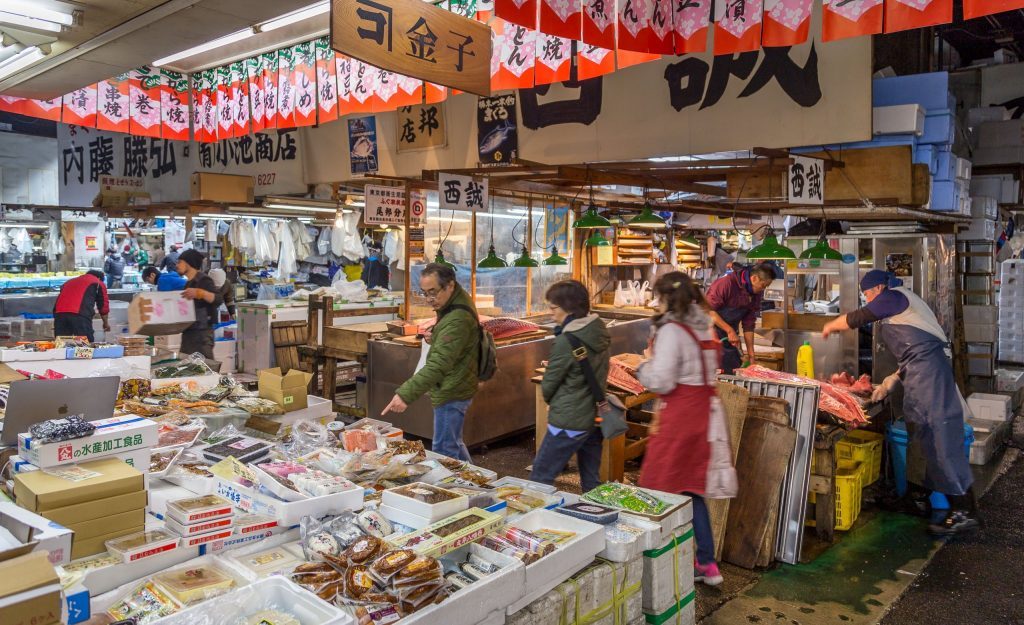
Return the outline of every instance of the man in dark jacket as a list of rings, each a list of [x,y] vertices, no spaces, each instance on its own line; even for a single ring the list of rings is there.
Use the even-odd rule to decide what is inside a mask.
[[[421,291],[436,312],[437,321],[432,331],[426,364],[401,386],[381,415],[391,412],[400,413],[425,393],[429,393],[434,409],[434,430],[432,450],[441,454],[466,461],[472,460],[463,441],[463,426],[466,413],[477,390],[480,343],[480,333],[477,313],[469,294],[457,283],[454,269],[445,265],[430,263],[423,269],[419,283]]]
[[[108,321],[109,303],[103,272],[96,270],[90,270],[85,274],[68,280],[61,288],[54,307],[54,326],[55,336],[86,336],[90,342],[94,341],[93,321],[94,311],[98,311],[102,319],[104,332],[109,332],[111,328]]]
[[[162,271],[171,272],[176,271],[177,265],[180,255],[180,245],[175,244],[171,246],[167,254],[160,263],[159,267]]]
[[[573,455],[577,456],[583,493],[599,486],[603,436],[596,420],[596,402],[570,338],[575,339],[586,353],[578,355],[587,359],[599,384],[605,390],[608,376],[611,340],[605,324],[597,314],[590,314],[590,297],[585,285],[572,279],[553,284],[545,295],[553,318],[557,322],[556,335],[541,384],[544,400],[549,406],[547,431],[534,461],[530,479],[551,486]]]
[[[738,332],[742,323],[747,362],[753,362],[754,350],[754,330],[757,318],[760,314],[764,291],[775,278],[774,268],[769,264],[763,263],[749,268],[743,267],[736,267],[733,273],[727,274],[715,281],[708,289],[706,298],[711,310],[711,315],[718,339],[729,342],[723,346],[722,370],[727,374],[733,374],[734,370],[742,365],[743,357],[740,352],[741,343]]]
[[[200,252],[190,249],[180,254],[177,264],[177,272],[189,280],[182,292],[182,298],[194,300],[196,321],[183,332],[180,350],[182,354],[200,353],[208,359],[213,359],[214,334],[212,329],[216,323],[216,312],[222,302],[219,291],[210,277],[201,271],[205,258]]]
[[[106,275],[106,284],[107,288],[120,288],[126,263],[124,258],[118,252],[115,248],[110,248],[107,253],[103,270]]]

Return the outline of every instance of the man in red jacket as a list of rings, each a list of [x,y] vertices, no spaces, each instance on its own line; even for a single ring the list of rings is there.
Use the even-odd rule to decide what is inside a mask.
[[[54,324],[55,336],[86,336],[90,342],[94,341],[93,321],[94,311],[98,311],[102,319],[104,332],[110,332],[110,327],[108,319],[109,309],[109,301],[104,279],[104,273],[98,270],[90,270],[85,274],[69,280],[62,286],[54,307]]]

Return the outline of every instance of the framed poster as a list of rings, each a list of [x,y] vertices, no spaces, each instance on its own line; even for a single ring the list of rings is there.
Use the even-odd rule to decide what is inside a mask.
[[[365,116],[347,119],[350,162],[350,171],[354,175],[378,172],[378,145],[376,125],[376,118],[372,116]]]

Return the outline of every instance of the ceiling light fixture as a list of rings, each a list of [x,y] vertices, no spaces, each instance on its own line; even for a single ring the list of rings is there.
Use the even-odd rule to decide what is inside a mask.
[[[843,260],[843,255],[838,251],[834,249],[830,246],[825,238],[819,238],[813,246],[803,251],[798,258],[802,259]]]
[[[50,32],[61,32],[64,28],[61,24],[0,10],[0,24],[5,24],[13,26],[18,26],[34,30],[40,30]]]
[[[667,228],[666,221],[654,213],[652,206],[648,200],[643,207],[641,213],[631,219],[627,223],[628,227],[635,229],[660,229]]]
[[[339,207],[337,201],[314,200],[303,198],[295,198],[284,196],[267,196],[264,200],[262,206],[265,208],[283,210],[305,211],[329,213],[335,213]]]
[[[773,231],[769,230],[767,235],[763,238],[762,243],[748,251],[746,256],[750,260],[774,260],[795,259],[796,256],[791,249],[779,243]]]
[[[0,80],[14,74],[47,56],[39,47],[33,46],[24,49],[24,50],[0,63]]]
[[[252,28],[247,28],[182,51],[154,61],[150,64],[155,67],[161,67],[175,62],[184,59],[250,38],[255,34]]]
[[[27,0],[0,0],[0,11],[51,22],[65,26],[72,26],[74,23],[74,9],[70,8],[65,12],[39,6],[36,2],[32,2]]]
[[[259,32],[268,32],[274,30],[314,17],[330,12],[330,2],[323,1],[283,16],[269,20],[255,27],[255,30]]]

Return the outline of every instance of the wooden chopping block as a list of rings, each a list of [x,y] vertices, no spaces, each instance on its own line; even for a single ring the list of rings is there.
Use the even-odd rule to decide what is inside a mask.
[[[723,551],[723,560],[751,570],[757,563],[765,541],[765,537],[771,528],[771,519],[765,512],[778,507],[780,492],[797,436],[796,431],[792,427],[749,416],[744,425],[736,469],[739,483],[738,495],[730,504]]]
[[[323,345],[347,352],[358,354],[368,354],[368,343],[375,334],[386,334],[388,330],[387,324],[383,322],[373,322],[339,326],[328,326],[323,328]]]
[[[731,383],[719,382],[717,386],[719,399],[722,403],[726,418],[733,455],[732,459],[734,466],[738,456],[744,423],[747,417],[749,400],[751,399],[749,391],[744,388]],[[720,559],[723,545],[731,499],[707,499],[706,503],[708,510],[714,539],[716,559]]]

